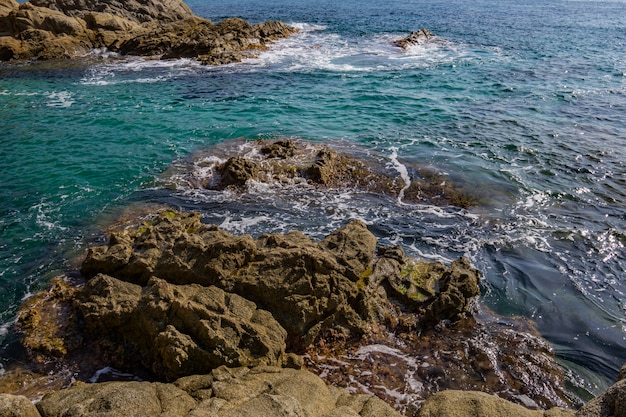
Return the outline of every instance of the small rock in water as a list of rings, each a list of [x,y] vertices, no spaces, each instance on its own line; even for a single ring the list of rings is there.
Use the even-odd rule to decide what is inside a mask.
[[[414,45],[418,45],[424,43],[435,36],[426,28],[422,28],[422,29],[412,32],[407,36],[401,39],[394,41],[393,44],[406,50],[407,49]]]

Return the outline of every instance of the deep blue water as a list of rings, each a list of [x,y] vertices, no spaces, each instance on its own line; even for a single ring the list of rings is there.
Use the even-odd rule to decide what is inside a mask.
[[[268,3],[249,0],[213,2],[194,0],[188,3],[198,14],[216,21],[237,15],[254,23],[275,18],[298,26],[301,34],[280,42],[258,59],[212,69],[187,60],[164,62],[133,59],[69,67],[0,65],[0,318],[5,334],[23,297],[72,267],[77,254],[102,237],[98,230],[132,203],[166,203],[203,212],[206,219],[234,232],[256,233],[300,229],[317,238],[352,217],[363,218],[383,243],[402,243],[410,255],[447,261],[466,254],[483,273],[483,301],[499,314],[530,317],[580,383],[592,392],[610,383],[626,358],[626,3],[622,1],[403,1],[379,2],[282,0]],[[285,136],[321,142],[334,141],[374,154],[396,167],[415,163],[440,170],[481,197],[481,206],[467,210],[407,204],[391,199],[356,193],[285,192],[260,186],[243,196],[186,189],[180,170],[199,169],[197,152],[232,138],[272,138]],[[391,45],[391,41],[426,26],[438,37],[405,52]]]

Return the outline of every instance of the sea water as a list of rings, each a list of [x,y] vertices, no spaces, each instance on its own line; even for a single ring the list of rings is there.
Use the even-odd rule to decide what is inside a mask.
[[[301,33],[276,43],[256,59],[219,67],[205,67],[192,60],[159,61],[134,58],[114,59],[105,51],[95,51],[83,64],[0,64],[0,339],[6,338],[20,302],[52,277],[72,270],[87,246],[104,241],[101,228],[132,204],[158,203],[202,212],[205,220],[233,232],[254,234],[298,229],[317,239],[352,218],[362,218],[383,244],[402,244],[410,256],[447,262],[465,254],[482,273],[482,301],[498,314],[530,317],[581,386],[594,393],[612,382],[626,355],[626,1],[436,1],[407,0],[379,1],[227,0],[220,2],[189,0],[193,11],[216,22],[235,15],[255,23],[275,18],[294,25]],[[410,164],[433,168],[475,194],[480,204],[468,209],[406,203],[401,199],[343,190],[329,192],[252,183],[245,195],[188,188],[180,178],[183,170],[203,168],[198,158],[206,149],[233,139],[268,139],[287,137],[337,145],[381,159],[405,179]],[[425,26],[437,37],[404,51],[391,42]]]

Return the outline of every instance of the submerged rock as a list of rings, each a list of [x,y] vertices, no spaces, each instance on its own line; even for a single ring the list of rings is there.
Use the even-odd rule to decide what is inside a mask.
[[[33,0],[19,5],[12,0],[0,0],[0,60],[36,58],[45,59],[73,58],[83,56],[97,48],[103,48],[126,55],[159,56],[163,58],[194,57],[206,64],[221,64],[239,61],[246,57],[254,56],[255,51],[265,48],[271,41],[294,34],[297,30],[280,22],[267,22],[253,26],[240,19],[229,19],[219,24],[197,17],[182,0],[170,0],[160,1],[148,0],[136,1],[98,0],[94,1],[76,0]]]

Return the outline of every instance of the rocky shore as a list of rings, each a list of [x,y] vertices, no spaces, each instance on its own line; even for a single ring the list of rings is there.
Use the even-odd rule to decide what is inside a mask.
[[[29,298],[21,308],[15,328],[22,354],[0,379],[0,416],[168,415],[343,416],[622,416],[623,379],[600,397],[584,405],[566,386],[566,376],[549,346],[526,320],[497,318],[479,303],[480,273],[463,257],[448,265],[407,257],[401,246],[382,246],[362,221],[352,220],[317,241],[299,232],[265,234],[258,237],[236,235],[204,222],[199,213],[152,207],[109,226],[105,244],[89,248],[77,273],[53,280],[49,289]],[[409,188],[430,189],[425,174],[399,180],[383,162],[306,142],[282,139],[270,141],[235,141],[199,154],[167,175],[182,178],[185,185],[227,193],[244,193],[250,182],[331,189],[356,188],[400,198]],[[418,197],[449,204],[457,188],[449,185]]]
[[[61,59],[83,57],[98,49],[126,55],[148,56],[166,59],[184,57],[197,59],[203,63],[213,65],[235,62],[255,55],[273,41],[296,33],[295,29],[281,22],[269,22],[253,25],[241,19],[229,19],[217,24],[197,16],[180,0],[117,1],[113,0],[76,1],[62,0],[34,0],[21,4],[13,0],[0,0],[0,61],[32,59]]]
[[[547,344],[526,320],[497,318],[480,305],[480,273],[463,257],[448,265],[408,257],[401,246],[381,246],[366,224],[354,219],[318,241],[298,232],[264,234],[258,237],[233,234],[202,221],[200,213],[180,211],[166,207],[113,226],[102,245],[90,248],[76,274],[54,280],[48,289],[26,300],[14,328],[22,356],[0,378],[0,416],[50,417],[107,416],[404,416],[626,416],[626,370],[621,371],[619,381],[602,395],[584,405],[566,388],[565,373]],[[238,18],[216,24],[198,17],[180,0],[32,0],[21,5],[14,0],[0,0],[0,61],[83,57],[95,49],[163,59],[187,57],[212,65],[234,62],[254,55],[275,40],[295,34],[295,29],[278,21],[252,25]],[[480,199],[434,171],[414,166],[402,176],[387,163],[355,157],[330,148],[292,140],[277,140],[219,150],[209,165],[197,159],[182,175],[189,187],[242,193],[250,182],[278,183],[327,189],[347,187],[408,201],[470,208]],[[394,43],[404,49],[433,37],[425,28]]]
[[[475,317],[480,274],[463,257],[448,266],[406,258],[401,247],[380,247],[363,222],[353,220],[318,242],[298,232],[262,235],[258,238],[233,235],[201,221],[201,215],[166,209],[131,223],[119,224],[111,231],[106,245],[90,248],[81,266],[84,283],[55,280],[50,290],[31,298],[22,308],[17,325],[30,360],[44,368],[61,364],[74,370],[63,384],[69,387],[45,394],[35,405],[18,391],[0,395],[0,416],[199,416],[203,415],[308,416],[401,416],[465,416],[623,416],[624,379],[576,412],[569,408],[558,367],[545,345],[517,335],[517,356],[490,362],[469,339],[463,340],[466,357],[456,364],[448,357],[438,361],[423,354],[421,368],[412,370],[424,385],[434,383],[427,397],[396,411],[387,397],[361,393],[324,370],[324,360],[346,358],[352,345],[366,350],[396,339],[396,351],[402,346],[419,347],[429,342],[429,356],[445,356],[468,328],[484,327]],[[107,364],[125,372],[121,381],[86,383],[75,380],[87,362],[96,367]],[[398,364],[361,360],[357,378],[371,374],[391,374],[398,371]],[[445,380],[465,380],[464,391],[446,389]],[[479,337],[491,337],[499,331],[485,330]],[[340,369],[349,378],[350,366]]]

